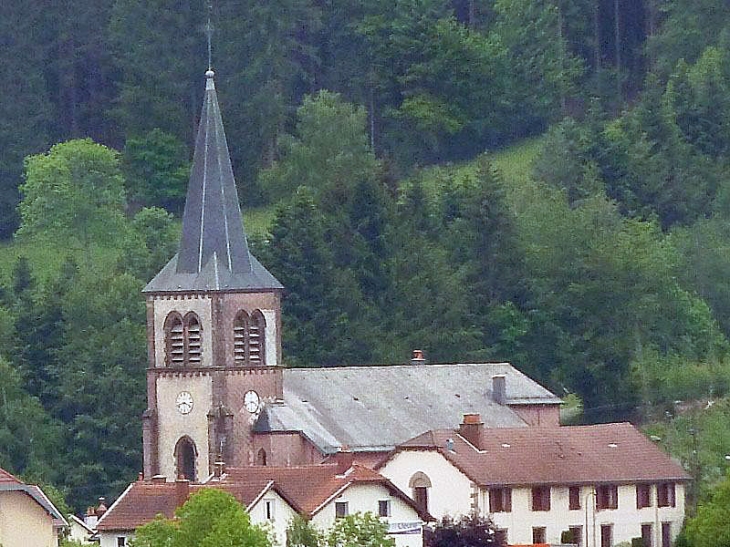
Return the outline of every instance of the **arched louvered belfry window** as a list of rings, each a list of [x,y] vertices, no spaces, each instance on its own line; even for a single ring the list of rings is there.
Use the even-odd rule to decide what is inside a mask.
[[[264,315],[258,310],[254,311],[250,316],[246,311],[241,310],[236,316],[233,325],[233,340],[234,362],[235,366],[256,366],[265,365],[265,329],[266,327]]]
[[[202,357],[202,330],[200,322],[196,314],[189,312],[184,318],[177,312],[171,312],[166,319],[164,328],[165,334],[165,361],[167,366],[175,367],[190,366],[200,366]]]
[[[244,311],[240,311],[235,318],[233,327],[234,343],[234,364],[237,366],[244,366],[248,363],[246,359],[247,335],[250,321],[248,314]]]
[[[184,330],[182,317],[176,312],[172,312],[167,316],[164,327],[165,335],[165,346],[166,352],[165,361],[167,366],[176,367],[184,366],[185,362],[184,347]]]
[[[249,329],[249,363],[254,366],[265,364],[265,320],[262,314],[258,309],[252,314]]]
[[[200,366],[202,353],[202,331],[200,322],[196,314],[191,312],[186,315],[184,319],[186,350],[186,360],[188,365],[193,366]]]

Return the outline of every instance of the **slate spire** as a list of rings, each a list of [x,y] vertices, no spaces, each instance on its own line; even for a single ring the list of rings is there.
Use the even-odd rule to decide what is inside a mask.
[[[206,75],[206,89],[196,141],[182,224],[182,233],[179,252],[146,288],[145,292],[194,290],[281,289],[281,284],[250,254],[245,233],[226,139],[215,87],[213,70],[207,70]]]

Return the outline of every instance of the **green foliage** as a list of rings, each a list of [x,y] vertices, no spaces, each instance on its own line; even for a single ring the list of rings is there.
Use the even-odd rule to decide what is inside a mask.
[[[726,477],[713,491],[710,499],[698,507],[696,515],[687,521],[685,533],[688,543],[694,547],[725,547],[730,546],[730,475]]]
[[[177,509],[175,519],[165,519],[160,517],[138,529],[132,542],[133,547],[218,547],[224,545],[234,547],[270,547],[271,539],[264,529],[250,523],[250,519],[243,507],[233,496],[220,490],[205,488],[192,495],[184,505]]]
[[[71,141],[53,146],[48,153],[27,157],[25,167],[25,183],[21,185],[22,200],[20,205],[21,225],[16,235],[21,238],[41,238],[68,247],[87,249],[93,244],[115,245],[123,234],[125,198],[123,182],[117,154],[113,151],[88,139]]]
[[[297,112],[296,136],[282,140],[282,159],[273,165],[271,169],[262,172],[260,184],[275,201],[291,195],[299,185],[307,186],[315,192],[329,191],[338,194],[344,193],[356,181],[374,178],[378,164],[373,153],[369,148],[366,130],[366,114],[364,108],[345,103],[338,94],[322,91],[316,95],[305,97],[302,105]]]
[[[319,547],[323,545],[324,539],[322,532],[312,524],[297,514],[292,520],[286,530],[286,547]]]
[[[135,215],[130,224],[130,229],[121,254],[119,258],[119,269],[132,274],[143,280],[149,280],[156,275],[176,252],[179,239],[179,224],[175,223],[171,214],[160,208],[153,207],[142,209]]]
[[[299,365],[332,364],[340,363],[344,356],[362,356],[365,349],[362,333],[358,328],[363,312],[358,288],[347,271],[340,271],[335,268],[334,257],[325,237],[325,217],[316,205],[310,191],[306,187],[301,187],[290,204],[280,205],[271,230],[271,238],[262,256],[272,273],[289,289],[291,295],[283,301],[284,346],[291,364]],[[326,330],[333,335],[324,338],[320,335]]]
[[[504,538],[500,538],[492,521],[487,517],[480,516],[475,514],[463,515],[458,520],[447,516],[437,522],[433,529],[427,529],[424,533],[424,547],[500,547],[506,544]]]
[[[0,385],[0,467],[10,471],[46,481],[52,481],[58,478],[58,470],[51,466],[54,458],[61,446],[61,437],[62,431],[58,424],[52,420],[36,398],[29,395],[24,391],[20,375],[5,359],[0,356],[0,376],[4,379]]]
[[[140,137],[128,139],[125,145],[122,160],[125,176],[126,188],[130,200],[147,207],[156,206],[178,214],[182,213],[189,174],[188,152],[186,146],[172,134],[165,133],[157,128]]]
[[[327,547],[395,547],[395,540],[387,534],[388,527],[387,523],[371,513],[367,512],[349,515],[337,520],[327,534],[326,542]]]

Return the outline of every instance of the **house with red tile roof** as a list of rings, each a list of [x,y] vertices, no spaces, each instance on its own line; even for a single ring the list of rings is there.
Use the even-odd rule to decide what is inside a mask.
[[[670,547],[680,530],[684,519],[685,486],[691,478],[682,467],[671,459],[631,424],[617,423],[586,426],[511,428],[485,428],[478,415],[467,415],[459,430],[436,430],[427,432],[399,445],[378,470],[402,490],[412,495],[422,509],[438,518],[476,512],[490,516],[510,544],[559,543],[564,532],[572,532],[576,544],[586,547],[609,547],[641,536],[649,547]]]
[[[98,522],[97,529],[101,547],[119,547],[132,538],[136,529],[159,515],[172,519],[176,508],[183,504],[190,494],[205,488],[219,488],[230,493],[245,506],[254,524],[267,523],[272,529],[279,545],[286,545],[286,528],[296,515],[300,515],[322,530],[332,527],[336,520],[349,514],[370,512],[379,516],[389,525],[389,532],[395,539],[397,547],[422,547],[422,524],[430,518],[428,514],[419,510],[414,501],[383,476],[373,470],[357,465],[350,465],[351,458],[345,453],[339,463],[288,467],[256,466],[224,469],[222,465],[204,483],[192,484],[183,478],[171,483],[163,477],[137,481],[129,486]]]
[[[38,486],[26,484],[8,472],[0,468],[0,545],[7,547],[19,546],[28,547],[54,547],[58,545],[60,531],[68,525],[63,516]]]

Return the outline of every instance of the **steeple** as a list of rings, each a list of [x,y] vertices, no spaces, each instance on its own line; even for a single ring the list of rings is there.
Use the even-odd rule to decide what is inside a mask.
[[[182,225],[182,233],[179,252],[147,286],[144,292],[174,292],[216,290],[254,290],[283,289],[282,285],[250,254],[244,229],[227,143],[215,88],[213,71],[206,71],[206,89],[196,142]]]

